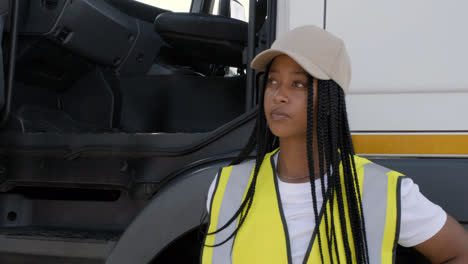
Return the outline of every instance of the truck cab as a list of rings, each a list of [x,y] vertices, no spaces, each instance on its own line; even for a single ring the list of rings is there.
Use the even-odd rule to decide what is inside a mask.
[[[468,124],[463,121],[467,112],[468,86],[463,67],[468,58],[468,38],[460,33],[467,19],[462,12],[468,4],[444,5],[436,1],[409,4],[402,0],[376,4],[369,0],[358,3],[344,3],[336,1],[234,0],[188,0],[180,1],[120,0],[1,0],[0,5],[0,121],[0,263],[198,263],[201,244],[200,230],[206,229],[206,195],[210,184],[220,167],[226,166],[244,147],[254,125],[257,108],[259,78],[248,65],[253,57],[270,46],[276,37],[297,26],[312,24],[323,27],[345,40],[353,65],[353,77],[347,101],[351,128],[357,154],[404,173],[418,183],[422,192],[468,228],[468,211],[463,207],[468,201],[464,191],[468,186]],[[423,257],[410,249],[399,248],[397,263],[426,263]]]

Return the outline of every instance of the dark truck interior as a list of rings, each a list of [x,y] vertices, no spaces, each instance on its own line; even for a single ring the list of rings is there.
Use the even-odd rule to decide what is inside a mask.
[[[230,17],[230,1],[220,0],[219,15],[213,15],[213,1],[193,1],[189,13],[178,13],[130,0],[1,0],[0,8],[0,86],[0,263],[104,263],[108,254],[128,225],[157,192],[169,184],[181,173],[232,157],[245,143],[256,111],[247,104],[248,54],[248,23]],[[257,1],[255,26],[256,42],[255,49],[260,50],[270,45],[269,24],[265,23],[267,1]],[[184,258],[189,261],[199,253],[200,242],[190,233],[178,240],[193,245]],[[171,246],[154,261],[162,264]]]
[[[247,44],[247,23],[239,20],[206,14],[174,13],[148,6],[142,6],[153,10],[157,19],[152,22],[130,16],[120,10],[125,10],[124,1],[20,1],[19,10],[16,75],[11,103],[11,116],[3,130],[31,133],[84,133],[121,132],[125,133],[184,132],[194,133],[211,131],[245,112],[245,65],[242,54]],[[238,67],[240,73],[227,77],[225,69],[229,66]],[[7,21],[5,28],[8,32],[11,27]]]
[[[0,66],[0,263],[104,263],[105,259],[128,225],[157,192],[162,190],[181,173],[234,157],[246,142],[255,118],[254,100],[254,78],[246,64],[253,55],[270,46],[275,37],[276,0],[256,0],[249,24],[230,17],[228,0],[220,0],[219,15],[212,15],[213,1],[192,0],[191,13],[178,13],[130,0],[1,0],[0,6]],[[153,259],[153,263],[198,263],[199,247],[198,229],[194,229],[171,244]],[[399,263],[426,263],[423,258],[409,249],[399,248]]]

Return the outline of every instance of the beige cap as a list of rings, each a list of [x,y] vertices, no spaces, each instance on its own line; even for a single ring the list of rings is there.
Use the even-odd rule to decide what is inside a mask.
[[[251,63],[251,67],[257,71],[265,71],[266,66],[276,57],[280,55],[287,55],[297,62],[304,70],[317,79],[326,80],[334,80],[347,94],[351,76],[351,69],[350,60],[343,41],[326,31],[318,27],[312,25],[308,25],[293,29],[274,41],[270,49],[263,51],[254,58]]]

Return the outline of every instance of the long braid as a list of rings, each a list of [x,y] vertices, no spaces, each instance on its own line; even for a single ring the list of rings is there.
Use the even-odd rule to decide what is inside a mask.
[[[221,246],[235,236],[244,222],[247,216],[252,204],[255,191],[256,182],[261,164],[263,160],[266,153],[267,153],[266,149],[261,148],[267,145],[263,142],[259,140],[259,144],[257,144],[257,153],[256,160],[253,177],[245,198],[241,205],[233,216],[221,227],[215,231],[207,234],[208,235],[212,235],[220,232],[226,228],[236,219],[240,216],[239,223],[237,227],[234,232],[223,241],[217,244],[213,245],[204,245],[210,247],[214,247]],[[258,138],[262,132],[262,127],[266,127],[265,122],[260,122],[260,124],[254,132],[256,132]],[[261,137],[265,138],[264,136]]]
[[[333,263],[333,257],[331,243],[332,242],[329,225],[329,218],[328,211],[326,206],[329,196],[326,195],[325,182],[325,177],[324,179],[325,171],[325,166],[324,161],[326,153],[324,153],[327,144],[325,144],[324,131],[327,123],[326,118],[326,111],[324,110],[328,108],[328,100],[317,100],[317,112],[316,116],[317,120],[316,128],[317,142],[319,165],[320,178],[321,192],[323,199],[323,204],[322,206],[324,214],[325,225],[328,254],[331,263]],[[324,99],[326,93],[326,89],[318,89],[318,98]],[[311,181],[313,181],[315,177],[311,177]],[[308,104],[313,104],[313,102],[308,102]],[[313,87],[309,90],[313,91]],[[321,223],[317,222],[317,226]],[[320,230],[318,227],[318,233]]]
[[[234,214],[223,226],[212,232],[206,234],[207,236],[216,234],[224,230],[238,218],[239,218],[239,223],[234,231],[226,239],[219,243],[214,245],[204,245],[208,247],[215,247],[223,245],[237,234],[244,222],[252,205],[255,192],[255,188],[257,179],[261,165],[266,154],[271,151],[273,137],[271,132],[267,127],[265,115],[263,109],[264,105],[263,94],[263,90],[266,85],[266,78],[264,78],[263,87],[262,91],[260,93],[259,105],[256,123],[248,142],[240,154],[231,164],[232,165],[238,164],[247,158],[255,146],[256,148],[256,158],[253,176],[245,197],[237,211]],[[268,65],[267,72],[269,71],[270,65]]]
[[[344,245],[345,254],[346,258],[346,263],[352,263],[351,259],[352,259],[351,251],[349,243],[348,236],[345,211],[344,206],[343,191],[341,187],[341,180],[339,164],[340,164],[340,159],[338,150],[339,148],[338,143],[339,133],[338,128],[339,124],[338,105],[336,98],[337,98],[337,91],[330,86],[328,90],[330,99],[330,139],[329,144],[331,144],[331,162],[333,174],[335,174],[333,187],[336,191],[337,203],[339,213],[338,215],[340,223],[342,236],[342,241]],[[317,88],[321,89],[322,87]]]
[[[320,140],[323,142],[323,149],[325,153],[325,160],[327,167],[327,171],[328,179],[327,184],[329,207],[331,208],[330,212],[331,224],[330,231],[332,239],[335,249],[337,249],[338,245],[336,233],[335,229],[334,214],[335,188],[333,188],[335,174],[330,173],[331,161],[331,144],[327,143],[330,141],[329,133],[330,127],[330,99],[328,91],[329,91],[330,82],[319,80],[318,83],[319,91],[323,91],[319,94],[318,101],[327,103],[319,110],[318,117],[318,122],[321,123],[322,129],[322,135],[324,140]],[[340,263],[340,259],[338,254],[338,250],[334,250],[336,258],[338,264]]]
[[[347,119],[346,102],[344,96],[340,96],[340,103],[343,109],[342,114],[343,123],[344,127],[343,136],[344,141],[351,157],[355,157],[354,156],[355,152],[349,128],[348,117]],[[361,222],[359,227],[362,233],[362,236],[365,238],[367,237],[366,232],[364,216],[362,209],[362,198],[360,188],[359,180],[357,175],[355,162],[354,158],[352,158],[351,161],[352,172],[354,176],[354,184],[356,188],[357,194],[357,200],[358,204],[359,212],[361,212],[360,217]],[[367,240],[363,239],[363,254],[366,259],[364,263],[369,263],[368,247]]]
[[[344,245],[347,262],[349,262],[352,257],[350,250],[350,242],[352,241],[355,247],[356,257],[357,263],[368,263],[368,256],[367,243],[365,233],[365,226],[362,213],[361,198],[353,156],[354,152],[351,139],[349,132],[349,126],[346,114],[346,106],[344,100],[344,94],[341,88],[333,81],[320,82],[319,89],[323,89],[328,90],[330,102],[330,115],[329,126],[330,134],[328,138],[331,149],[332,167],[333,173],[332,177],[329,181],[333,180],[334,184],[328,184],[329,188],[335,189],[339,212],[340,224],[342,231],[342,240]],[[343,180],[345,191],[341,187],[341,178],[339,168],[333,155],[341,158],[341,163],[343,170]],[[345,221],[343,221],[343,217],[348,218],[350,222],[350,229],[352,237],[348,237],[348,227]],[[345,216],[343,190],[346,195],[348,216]],[[334,240],[335,248],[337,248],[337,244]],[[319,98],[319,100],[324,100],[326,98]]]
[[[241,152],[230,164],[230,166],[239,164],[247,158],[256,146],[257,144],[257,135],[256,135],[260,120],[260,116],[258,115],[257,114],[257,119],[254,127],[253,130],[254,133],[251,134],[246,145]]]
[[[250,154],[255,148],[257,144],[257,137],[258,139],[257,130],[259,125],[262,120],[262,116],[257,112],[257,116],[255,125],[252,132],[246,145],[242,150],[240,154],[230,163],[230,167],[232,165],[236,165],[247,159]],[[265,72],[262,72],[256,75],[256,87],[261,87],[261,82],[263,81],[264,82],[263,87],[265,84]],[[260,107],[256,109],[258,110],[257,111],[262,111],[264,110]],[[270,66],[269,64],[268,69]]]
[[[343,172],[343,177],[345,189],[347,197],[348,211],[351,228],[351,234],[352,234],[355,247],[356,258],[358,261],[358,263],[362,263],[363,252],[362,249],[362,240],[358,238],[360,235],[359,228],[360,230],[360,222],[359,211],[357,205],[357,200],[354,183],[353,176],[350,166],[350,157],[349,152],[345,143],[341,131],[341,136],[339,137],[341,148],[341,156]],[[341,123],[340,121],[340,130],[343,131]],[[337,95],[340,96],[340,94]]]
[[[318,215],[316,191],[315,186],[315,171],[313,149],[314,114],[314,95],[313,82],[312,78],[309,78],[309,87],[313,88],[308,90],[307,107],[307,132],[306,130],[307,138],[307,143],[306,143],[308,163],[309,172],[312,197],[313,208],[316,226],[319,227],[320,223]],[[321,228],[316,228],[317,232],[317,236],[319,245],[320,255],[322,263],[324,262],[323,252],[322,245],[321,241],[322,241],[320,229]]]

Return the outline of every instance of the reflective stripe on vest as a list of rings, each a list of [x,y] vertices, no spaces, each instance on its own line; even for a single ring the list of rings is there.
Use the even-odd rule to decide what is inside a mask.
[[[238,165],[225,168],[218,175],[218,182],[212,198],[210,212],[210,221],[208,233],[211,233],[225,225],[238,209],[242,202],[244,193],[247,188],[252,171],[256,161],[250,161]],[[231,239],[222,245],[217,247],[204,247],[202,259],[202,263],[230,263],[231,255],[234,239]],[[215,245],[222,242],[234,232],[238,222],[238,218],[222,231],[214,235],[207,236],[205,240],[205,245]]]
[[[393,263],[395,256],[396,246],[399,236],[400,204],[400,185],[402,177],[399,173],[373,163],[368,163],[363,165],[364,169],[363,186],[362,201],[369,254],[370,263]],[[382,201],[386,201],[386,206],[382,206]]]
[[[258,176],[254,201],[249,215],[235,238],[218,247],[203,247],[202,263],[291,263],[291,254],[289,246],[287,227],[283,214],[277,184],[276,170],[272,160],[273,152],[266,155]],[[387,169],[355,155],[356,169],[361,186],[362,202],[365,221],[370,263],[392,263],[399,231],[399,183],[401,174]],[[245,196],[246,190],[253,172],[254,160],[239,165],[223,168],[218,181],[217,187],[214,193],[210,213],[209,232],[213,232],[224,225],[236,212]],[[306,255],[305,263],[321,263],[317,239],[314,230]],[[227,228],[219,233],[206,237],[205,245],[212,245],[224,241],[235,229],[238,224],[237,220]],[[327,251],[325,243],[325,222],[322,216],[323,212],[322,208],[320,224],[323,252]],[[338,245],[338,254],[341,262],[346,262],[343,243],[341,240]],[[341,237],[338,217],[334,218],[337,236]],[[335,200],[333,208],[334,212],[339,212]],[[330,206],[327,202],[328,215],[330,216]],[[329,260],[329,256],[325,256],[325,261]],[[350,244],[352,252],[354,245]]]

